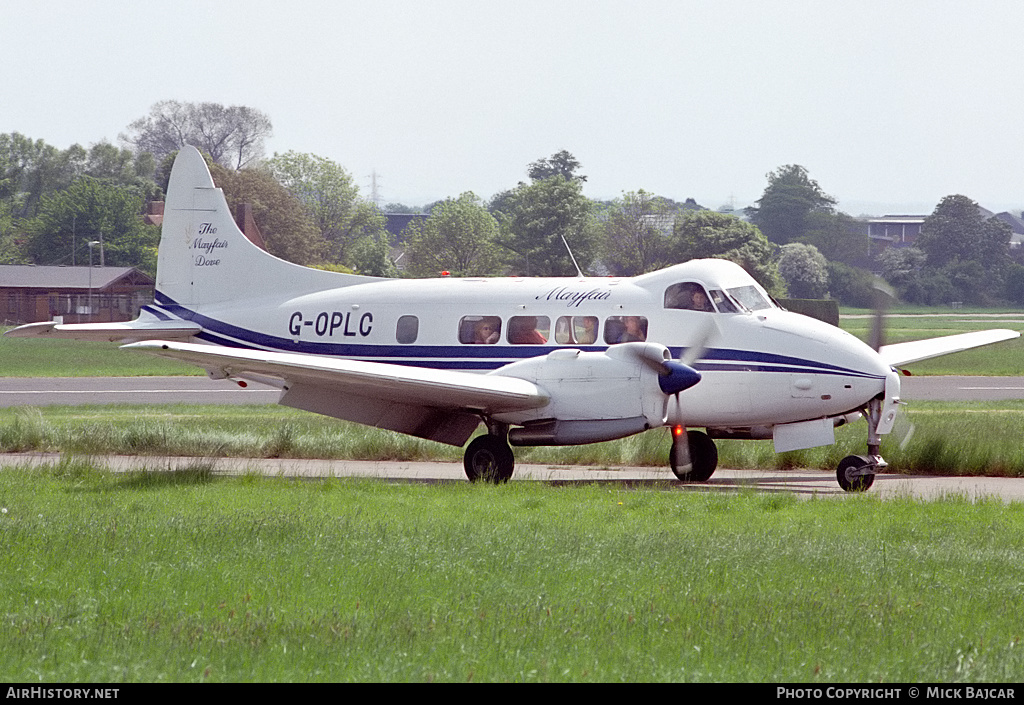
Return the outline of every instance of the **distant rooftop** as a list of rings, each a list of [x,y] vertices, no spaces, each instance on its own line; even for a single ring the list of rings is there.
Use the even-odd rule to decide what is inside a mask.
[[[137,285],[151,285],[155,283],[152,278],[133,267],[98,267],[15,265],[0,265],[0,287],[37,288],[53,289],[64,288],[73,288],[88,289],[91,281],[93,290],[102,290],[118,283]]]

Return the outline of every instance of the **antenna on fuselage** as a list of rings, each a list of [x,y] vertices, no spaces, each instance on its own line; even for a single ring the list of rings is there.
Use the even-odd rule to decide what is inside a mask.
[[[566,248],[573,263],[577,270],[578,276],[581,278],[586,278],[579,266],[563,234],[560,233],[560,236]]]

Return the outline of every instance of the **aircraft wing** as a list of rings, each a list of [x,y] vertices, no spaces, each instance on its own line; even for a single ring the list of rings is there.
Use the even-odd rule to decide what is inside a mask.
[[[236,377],[279,386],[283,391],[280,404],[455,445],[463,445],[480,423],[481,416],[537,408],[547,405],[550,397],[537,385],[519,378],[332,358],[302,354],[284,353],[165,341],[145,341],[122,346],[126,349],[138,350],[191,363],[204,368],[214,378]]]
[[[887,364],[896,367],[927,359],[1020,337],[1020,333],[1006,329],[994,329],[941,337],[882,346],[878,351]]]
[[[6,337],[38,337],[72,339],[94,341],[133,341],[151,339],[187,339],[201,332],[202,328],[199,324],[183,321],[162,321],[154,320],[140,326],[137,322],[107,323],[63,324],[50,321],[22,325],[5,332]]]

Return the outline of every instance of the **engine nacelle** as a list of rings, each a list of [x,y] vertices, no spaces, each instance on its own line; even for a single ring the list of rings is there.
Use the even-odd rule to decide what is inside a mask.
[[[653,343],[628,343],[613,346],[602,352],[584,352],[574,349],[558,349],[545,356],[514,362],[493,373],[527,380],[544,389],[549,395],[550,403],[541,408],[493,416],[494,420],[524,427],[511,429],[508,440],[514,445],[558,445],[588,443],[620,438],[665,424],[667,409],[666,378],[676,384],[679,375],[688,378],[681,383],[689,386],[699,381],[699,373],[672,361],[667,347]]]

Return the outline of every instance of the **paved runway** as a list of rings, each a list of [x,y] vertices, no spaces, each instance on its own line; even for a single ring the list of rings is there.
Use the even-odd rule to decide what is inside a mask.
[[[0,407],[27,405],[37,406],[126,403],[257,404],[275,404],[280,394],[277,390],[254,383],[243,389],[230,380],[212,380],[205,377],[127,377],[119,378],[97,377],[69,378],[0,378]],[[1024,377],[922,377],[902,377],[902,395],[904,400],[973,401],[1024,399]]]
[[[254,383],[243,389],[228,380],[211,380],[204,377],[139,377],[131,378],[0,378],[0,407],[129,403],[275,404],[280,392]],[[847,496],[837,485],[834,471],[801,469],[792,471],[719,469],[708,484],[686,485],[676,482],[668,468],[642,468],[628,467],[605,469],[575,466],[518,465],[514,480],[558,483],[607,482],[626,486],[649,485],[685,491],[734,491],[746,488],[764,492],[791,492],[803,496]],[[116,470],[145,469],[155,471],[195,467],[197,463],[211,463],[216,473],[235,474],[256,472],[272,476],[299,477],[373,477],[396,481],[467,481],[460,463],[329,461],[316,460],[158,458],[137,456],[104,458],[104,464]],[[977,477],[966,478],[924,477],[879,474],[869,493],[881,497],[912,497],[926,499],[952,495],[970,498],[993,497],[1008,501],[1024,501],[1024,479]],[[1024,399],[1024,377],[912,377],[903,379],[903,395],[906,400],[944,400],[955,401]],[[59,461],[59,454],[0,454],[0,466],[48,464]]]
[[[35,406],[101,404],[164,404],[177,403],[200,404],[272,404],[277,402],[281,392],[270,387],[254,383],[242,388],[230,380],[213,380],[203,376],[170,376],[166,377],[86,377],[64,378],[0,378],[0,407],[27,405]]]

